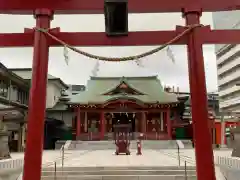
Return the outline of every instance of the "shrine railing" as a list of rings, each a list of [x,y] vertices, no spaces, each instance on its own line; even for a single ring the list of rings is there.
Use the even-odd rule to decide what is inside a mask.
[[[129,137],[131,140],[135,140],[139,139],[140,135],[142,135],[141,139],[144,140],[167,140],[169,139],[167,134],[165,133],[153,132],[149,132],[142,134],[144,133],[137,132],[133,132],[132,134],[131,132]],[[100,132],[92,133],[93,132],[89,133],[83,133],[75,139],[81,141],[98,141],[103,140],[107,141],[110,140],[114,140],[114,133],[105,133],[103,139]]]
[[[240,162],[239,158],[230,157],[216,156],[214,158],[216,166],[217,165],[231,168],[238,169],[239,172],[240,166]]]
[[[144,140],[168,140],[169,139],[167,134],[165,133],[151,132],[149,133],[147,133],[143,134],[144,138]]]
[[[239,179],[240,171],[240,162],[239,158],[228,157],[216,156],[215,155],[214,161],[215,159],[215,163],[221,170],[221,172],[224,178],[226,179],[237,180]]]
[[[21,159],[11,159],[1,160],[0,165],[0,171],[7,169],[13,169],[22,168],[24,162],[23,158],[19,158]]]
[[[101,134],[100,132],[96,132],[96,133],[91,132],[89,133],[83,133],[75,138],[77,139],[75,140],[84,141],[97,141],[102,140]],[[109,138],[105,138],[108,134],[109,133],[105,134],[104,133],[104,138],[105,140],[109,140],[112,139],[110,135]]]

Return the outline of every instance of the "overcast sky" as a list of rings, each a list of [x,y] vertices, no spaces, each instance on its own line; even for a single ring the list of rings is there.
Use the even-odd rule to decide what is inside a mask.
[[[159,79],[165,84],[167,85],[180,87],[180,91],[188,91],[189,87],[187,67],[187,54],[184,46],[171,46],[176,61],[175,65],[169,58],[165,50],[157,53],[142,60],[143,67],[139,67],[135,62],[121,63],[113,63],[101,62],[99,67],[98,76],[134,76],[159,75]],[[50,51],[49,74],[59,77],[68,84],[85,84],[92,72],[97,61],[82,56],[73,52],[69,52],[70,61],[68,66],[66,64],[63,55],[63,48],[51,48]],[[181,14],[173,13],[175,14],[149,14],[139,15],[135,14],[129,15],[129,31],[152,30],[174,30],[176,25],[184,25],[184,21],[181,17]],[[52,27],[61,27],[61,31],[78,32],[88,32],[86,31],[99,32],[104,31],[104,19],[103,15],[65,15],[63,16],[57,15],[52,22]],[[30,68],[32,65],[32,48],[7,48],[3,49],[0,49],[0,61],[6,66],[10,68]],[[35,26],[35,21],[32,16],[0,15],[0,19],[1,25],[0,32],[22,32],[25,27],[30,28]],[[97,55],[117,57],[139,54],[153,48],[149,46],[150,47],[78,47],[81,49]],[[217,91],[217,86],[216,59],[214,52],[214,46],[207,45],[209,46],[204,46],[205,67],[208,91]],[[212,17],[211,13],[204,13],[200,23],[207,25],[212,25]]]

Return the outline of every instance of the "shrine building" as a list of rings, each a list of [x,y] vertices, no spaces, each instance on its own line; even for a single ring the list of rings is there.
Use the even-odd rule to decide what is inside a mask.
[[[178,115],[177,111],[178,107],[178,102],[176,94],[166,92],[162,86],[160,80],[155,76],[150,76],[146,77],[91,77],[87,84],[86,90],[74,95],[69,95],[62,99],[74,113],[75,115],[72,122],[73,132],[76,136],[76,139],[82,140],[90,137],[96,140],[103,140],[113,133],[113,126],[116,124],[131,124],[131,133],[143,133],[145,139],[168,139],[172,139],[172,126],[174,122],[178,120]]]

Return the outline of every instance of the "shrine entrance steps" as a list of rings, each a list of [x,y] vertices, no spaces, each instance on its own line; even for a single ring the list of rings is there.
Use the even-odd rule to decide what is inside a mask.
[[[116,149],[115,142],[113,141],[72,141],[70,146],[72,149],[79,150],[101,150],[112,149]],[[143,140],[142,143],[142,148],[145,149],[157,149],[155,150],[164,149],[177,149],[177,142],[174,140]],[[136,149],[137,147],[137,142],[136,140],[132,140],[130,143],[130,149]]]
[[[42,171],[42,176],[41,180],[56,180],[54,179],[61,180],[187,180],[185,179],[192,180],[197,180],[196,174],[196,170],[194,166],[188,166],[186,170],[184,166],[160,166],[148,167],[150,166],[145,167],[139,166],[140,167],[127,166],[123,167],[71,167],[57,168],[56,173],[53,168],[44,168]]]

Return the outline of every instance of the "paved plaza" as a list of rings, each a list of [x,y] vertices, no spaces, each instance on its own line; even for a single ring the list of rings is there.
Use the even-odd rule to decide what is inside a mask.
[[[61,152],[58,150],[46,150],[44,151],[43,152],[42,160],[43,164],[44,164],[48,163],[53,162],[58,159],[61,158]],[[13,157],[10,159],[23,159],[24,157],[24,153],[20,152],[22,153],[11,153],[11,157]],[[69,152],[71,151],[67,152],[67,155],[72,152]],[[9,160],[4,160],[7,161]]]
[[[43,150],[42,161],[43,166],[51,166],[49,165],[54,164],[55,160],[58,164],[60,162],[62,158],[62,154],[60,150],[45,150],[44,152]],[[11,159],[1,160],[0,161],[1,162],[5,162],[10,161],[16,159],[24,159],[24,153],[20,152],[22,153],[11,153],[11,157],[12,157]],[[72,155],[73,155],[72,151],[69,151],[69,150],[64,153],[65,159],[66,159]],[[79,151],[79,155],[80,154],[85,151]]]
[[[115,167],[120,166],[172,166],[178,166],[179,160],[178,162],[177,151],[176,149],[172,150],[143,150],[143,155],[141,156],[136,155],[136,150],[132,150],[130,156],[122,155],[116,156],[113,150],[108,150],[88,151],[84,152],[80,151],[71,151],[72,155],[65,159],[64,164],[65,167],[93,167],[102,166],[107,167],[111,166]],[[183,166],[185,161],[187,162],[187,166],[195,166],[195,154],[194,149],[180,149],[181,161],[181,166]],[[213,155],[229,157],[231,156],[231,150],[216,150]],[[221,175],[220,170],[216,165],[216,174],[217,180],[223,180],[222,173]]]
[[[64,165],[66,167],[97,167],[99,166],[104,167],[133,166],[178,166],[179,160],[178,162],[177,151],[176,149],[172,150],[160,150],[159,151],[153,150],[143,150],[143,155],[141,156],[136,155],[136,150],[132,150],[130,156],[122,155],[116,156],[113,150],[106,150],[88,151],[82,152],[84,151],[71,151],[72,154],[65,158]],[[185,161],[187,162],[187,166],[195,166],[195,154],[194,149],[180,149],[181,161],[181,166],[183,166]],[[214,151],[214,155],[220,156],[224,156],[231,157],[231,150],[218,150]],[[220,170],[216,165],[216,174],[217,180],[223,180],[222,173],[221,175]],[[60,165],[62,164],[57,164]]]
[[[113,150],[98,150],[96,151],[89,151],[85,152],[77,151],[73,152],[72,158],[68,158],[64,161],[64,165],[66,166],[73,167],[82,167],[80,166],[89,167],[95,167],[100,166],[104,167],[115,166],[178,166],[178,162],[176,158],[164,154],[160,151],[150,150],[143,150],[143,155],[139,156],[140,155],[136,155],[136,150],[132,150],[130,155],[129,156],[125,155],[119,155],[117,156]],[[181,162],[181,165],[184,165],[184,162]]]
[[[117,156],[114,154],[114,150],[99,150],[95,151],[79,150],[65,150],[64,161],[65,166],[87,166],[85,167],[92,166],[174,166],[178,165],[177,153],[177,149],[157,150],[143,150],[143,155],[141,156],[136,155],[136,149],[133,149],[130,156],[122,155]],[[43,151],[43,159],[42,161],[44,166],[47,166],[56,161],[59,166],[61,162],[62,155],[60,150],[53,151]],[[180,149],[181,165],[184,165],[184,161],[187,161],[187,165],[195,165],[195,154],[194,149]],[[231,150],[215,150],[214,155],[227,157],[231,157]],[[23,159],[24,155],[23,153],[11,153],[12,159]],[[1,160],[4,161],[9,161],[7,160]]]
[[[131,155],[127,156],[123,155],[116,156],[113,149],[106,150],[97,150],[93,151],[85,150],[66,150],[64,156],[64,167],[129,167],[140,166],[144,167],[151,166],[151,167],[156,166],[178,166],[179,160],[178,162],[178,157],[177,150],[175,149],[155,150],[145,149],[141,152],[144,154],[140,156],[136,155],[136,149],[131,150]],[[53,151],[43,151],[43,167],[54,167],[54,160],[59,168],[62,164],[62,155],[60,150]],[[194,149],[180,149],[181,165],[183,167],[186,160],[187,166],[195,166],[195,154]],[[213,155],[229,157],[231,156],[231,150],[215,150]],[[12,153],[12,159],[23,159],[24,156],[23,153]],[[216,172],[217,180],[223,180],[223,178],[218,167],[216,167]]]

